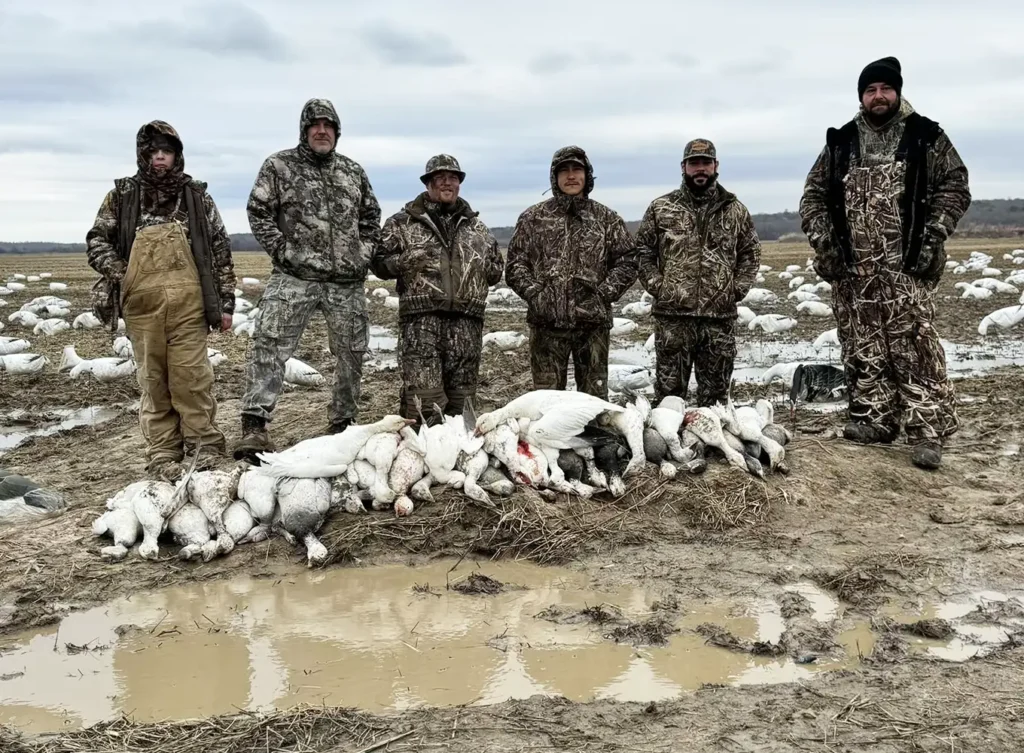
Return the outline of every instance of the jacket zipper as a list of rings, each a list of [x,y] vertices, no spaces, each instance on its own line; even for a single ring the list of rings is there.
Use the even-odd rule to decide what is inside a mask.
[[[447,259],[439,259],[439,266],[443,285],[445,277],[444,267],[447,263],[447,275],[448,283],[446,293],[446,306],[445,310],[452,310],[454,302],[454,286],[452,276],[451,263],[451,259],[454,242],[454,236],[457,232],[458,226],[461,222],[461,218],[453,230],[453,237],[452,242],[446,242],[442,234],[437,226],[430,217],[428,213],[424,212],[422,216],[423,221],[428,225],[441,242],[442,246],[447,249]]]
[[[322,182],[327,203],[328,215],[328,231],[329,243],[328,256],[332,273],[335,277],[338,274],[337,263],[334,246],[334,236],[333,205],[331,201],[331,193],[324,172],[323,166],[318,164],[321,182]]]

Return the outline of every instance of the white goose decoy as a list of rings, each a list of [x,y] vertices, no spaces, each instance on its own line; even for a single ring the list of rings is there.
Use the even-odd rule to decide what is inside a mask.
[[[243,287],[252,287],[261,285],[259,278],[247,277],[242,277],[241,283]]]
[[[84,312],[75,318],[72,325],[74,329],[96,329],[103,326],[101,321],[91,312]]]
[[[32,375],[41,373],[49,361],[44,355],[32,353],[23,352],[21,353],[0,356],[0,370],[13,375]]]
[[[233,550],[235,541],[228,532],[224,518],[224,513],[236,497],[238,482],[243,470],[240,466],[231,472],[213,470],[193,474],[187,484],[188,499],[202,511],[212,526],[217,537],[218,553],[226,554]]]
[[[514,331],[498,331],[485,334],[482,339],[482,344],[484,348],[492,347],[497,349],[502,352],[506,352],[517,349],[526,343],[528,339],[527,335]]]
[[[636,330],[638,326],[636,322],[630,319],[621,317],[614,317],[610,334],[613,336],[623,336]]]
[[[799,288],[800,286],[804,284],[805,280],[804,276],[794,276],[789,282],[789,289],[792,290]]]
[[[328,551],[315,534],[322,525],[331,506],[332,492],[331,484],[324,478],[281,478],[277,484],[278,514],[274,524],[275,530],[280,530],[291,543],[298,539],[306,546],[308,567],[318,566],[326,562]]]
[[[769,289],[752,287],[740,302],[741,304],[758,305],[773,304],[778,302],[778,296]]]
[[[12,288],[7,285],[0,285],[0,296],[7,296],[11,295],[15,292]]]
[[[964,299],[983,300],[993,296],[993,291],[987,288],[983,288],[965,283],[957,283],[953,286],[962,291],[960,298]]]
[[[57,282],[49,282],[49,289],[54,291],[58,291],[67,290],[69,286],[65,283]]]
[[[778,278],[783,281],[791,280],[793,277],[793,273],[788,271],[784,271],[778,274]]]
[[[396,432],[414,422],[397,415],[389,415],[374,423],[362,425],[354,424],[347,427],[343,432],[306,439],[283,451],[258,453],[257,457],[263,462],[262,472],[277,478],[289,477],[296,478],[330,478],[345,473],[369,438],[378,433]]]
[[[179,558],[183,560],[192,560],[201,556],[204,562],[209,562],[217,556],[218,550],[218,545],[216,540],[212,538],[211,524],[204,513],[195,504],[187,503],[168,519],[167,528],[177,546],[182,547],[179,552]]]
[[[399,309],[400,303],[400,298],[397,296],[391,296],[383,300],[384,307],[390,309],[395,310]]]
[[[622,307],[622,313],[626,316],[649,316],[652,310],[652,303],[643,301],[633,302]]]
[[[71,325],[62,319],[52,318],[40,321],[34,326],[33,331],[36,334],[42,334],[46,336],[51,336],[63,330],[70,329]]]
[[[326,382],[325,378],[313,367],[293,357],[286,361],[285,366],[284,381],[289,384],[303,386],[323,386]]]
[[[18,324],[24,328],[33,328],[42,321],[39,316],[29,311],[22,310],[13,312],[8,318],[8,321],[13,324]]]
[[[135,363],[131,360],[115,357],[109,357],[90,359],[83,359],[78,356],[73,345],[68,345],[64,347],[58,371],[62,372],[68,369],[70,378],[76,379],[85,374],[91,374],[97,381],[104,382],[113,381],[134,374],[136,369]]]
[[[1002,308],[992,312],[984,317],[979,324],[978,329],[978,333],[983,336],[987,336],[990,329],[994,327],[1000,330],[1007,330],[1016,326],[1022,321],[1024,321],[1024,305],[1017,305]]]
[[[19,292],[25,290],[26,286],[24,283],[11,281],[6,283],[6,287],[12,291]]]
[[[823,295],[827,295],[831,293],[832,287],[830,283],[826,281],[818,281],[814,286],[814,290],[818,293]]]
[[[748,323],[748,330],[752,331],[759,327],[763,332],[771,334],[788,331],[799,325],[796,319],[779,314],[765,314],[757,316]]]
[[[385,299],[390,297],[390,292],[387,288],[383,287],[379,287],[374,289],[371,293],[372,296],[379,299]]]
[[[963,265],[957,265],[953,270],[953,275],[961,275],[965,274],[969,271],[967,267]]]
[[[786,266],[786,271],[793,273],[802,271],[800,265],[793,264]]]
[[[141,531],[140,523],[132,507],[124,507],[106,511],[92,523],[92,531],[95,536],[109,535],[114,540],[114,545],[101,548],[100,555],[106,561],[114,562],[123,560],[139,538]]]
[[[234,313],[246,313],[248,318],[252,318],[251,313],[247,313],[253,310],[254,306],[253,304],[244,298],[236,296],[235,300]]]
[[[983,278],[974,280],[971,285],[984,288],[991,290],[995,293],[1006,294],[1019,294],[1020,290],[1012,284],[990,277]]]
[[[37,275],[29,275],[26,280],[26,282],[32,283],[41,281],[41,278]]]
[[[805,312],[809,315],[815,317],[829,317],[833,315],[832,307],[825,303],[813,301],[805,301],[796,306],[797,312]]]
[[[13,280],[19,280],[23,281],[26,280],[26,275],[21,273],[15,273],[11,276]]]
[[[821,300],[817,294],[812,292],[798,290],[793,292],[788,295],[788,299],[795,300],[799,303],[810,302],[817,302]]]
[[[1003,273],[1000,269],[991,267],[987,267],[982,269],[981,273],[983,277],[1001,277]]]
[[[46,272],[40,272],[38,276],[42,279],[48,279],[52,277],[52,273]]]
[[[0,356],[4,356],[22,353],[28,350],[30,346],[30,341],[23,339],[19,339],[12,337],[0,336]]]
[[[758,271],[763,274],[772,271],[773,267],[769,266],[770,265],[760,264]]]
[[[791,386],[796,368],[801,364],[797,362],[790,363],[778,363],[764,371],[761,377],[762,384],[769,384],[777,379],[782,380],[787,387]]]
[[[737,321],[740,326],[748,325],[751,320],[756,316],[755,312],[745,306],[737,306]]]
[[[610,364],[608,368],[608,385],[610,389],[616,392],[644,390],[653,384],[654,374],[650,368],[626,364]]]
[[[822,348],[836,346],[834,347],[839,347],[838,332],[837,328],[833,328],[822,333],[814,340],[813,347],[817,350],[821,350]]]
[[[260,538],[253,537],[252,541],[259,541],[265,539],[269,533],[271,525],[273,521],[276,504],[276,491],[277,479],[262,472],[259,467],[253,467],[248,469],[240,476],[236,492],[239,499],[244,500],[248,505],[257,524],[264,527],[264,535]]]

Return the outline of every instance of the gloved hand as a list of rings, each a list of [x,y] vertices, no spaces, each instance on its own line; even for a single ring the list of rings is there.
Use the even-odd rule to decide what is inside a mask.
[[[909,274],[927,282],[933,282],[938,280],[944,270],[946,258],[944,243],[931,233],[926,233],[916,262],[905,271]]]

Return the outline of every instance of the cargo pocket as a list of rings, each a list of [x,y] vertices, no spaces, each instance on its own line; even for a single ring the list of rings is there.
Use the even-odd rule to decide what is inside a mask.
[[[349,335],[349,349],[353,352],[364,353],[368,350],[369,338],[369,318],[364,314],[355,314],[351,321],[351,329]]]

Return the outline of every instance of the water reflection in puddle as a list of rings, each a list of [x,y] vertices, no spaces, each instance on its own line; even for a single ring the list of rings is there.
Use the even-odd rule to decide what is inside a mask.
[[[603,635],[611,628],[586,622],[567,624],[537,617],[554,605],[572,614],[590,605],[613,604],[634,622],[650,618],[654,595],[638,589],[609,592],[590,591],[585,576],[573,571],[511,563],[481,564],[481,572],[518,587],[489,597],[445,591],[446,578],[456,581],[470,573],[466,565],[449,576],[450,563],[441,562],[416,568],[397,566],[304,573],[280,580],[245,577],[139,594],[64,619],[58,626],[10,637],[0,653],[0,721],[33,733],[85,725],[126,714],[139,721],[173,720],[246,710],[286,709],[304,703],[351,706],[377,712],[423,706],[492,703],[544,693],[581,701],[603,698],[642,701],[670,698],[708,683],[732,685],[787,682],[855,664],[859,653],[869,653],[873,638],[866,620],[836,637],[843,650],[805,666],[790,659],[760,657],[710,646],[694,629],[705,622],[718,625],[744,641],[778,641],[787,627],[777,603],[770,599],[684,605],[671,619],[678,630],[664,646],[635,647],[610,641]],[[809,583],[790,587],[812,602],[813,619],[828,623],[841,613],[838,603]]]
[[[30,414],[23,411],[16,411],[8,414],[3,418],[12,424],[0,427],[0,455],[18,446],[30,437],[39,436],[48,436],[83,426],[96,426],[117,417],[122,412],[121,408],[105,406],[94,406],[76,410],[68,409],[55,409],[46,414],[47,420],[42,425],[29,428],[24,426]]]

